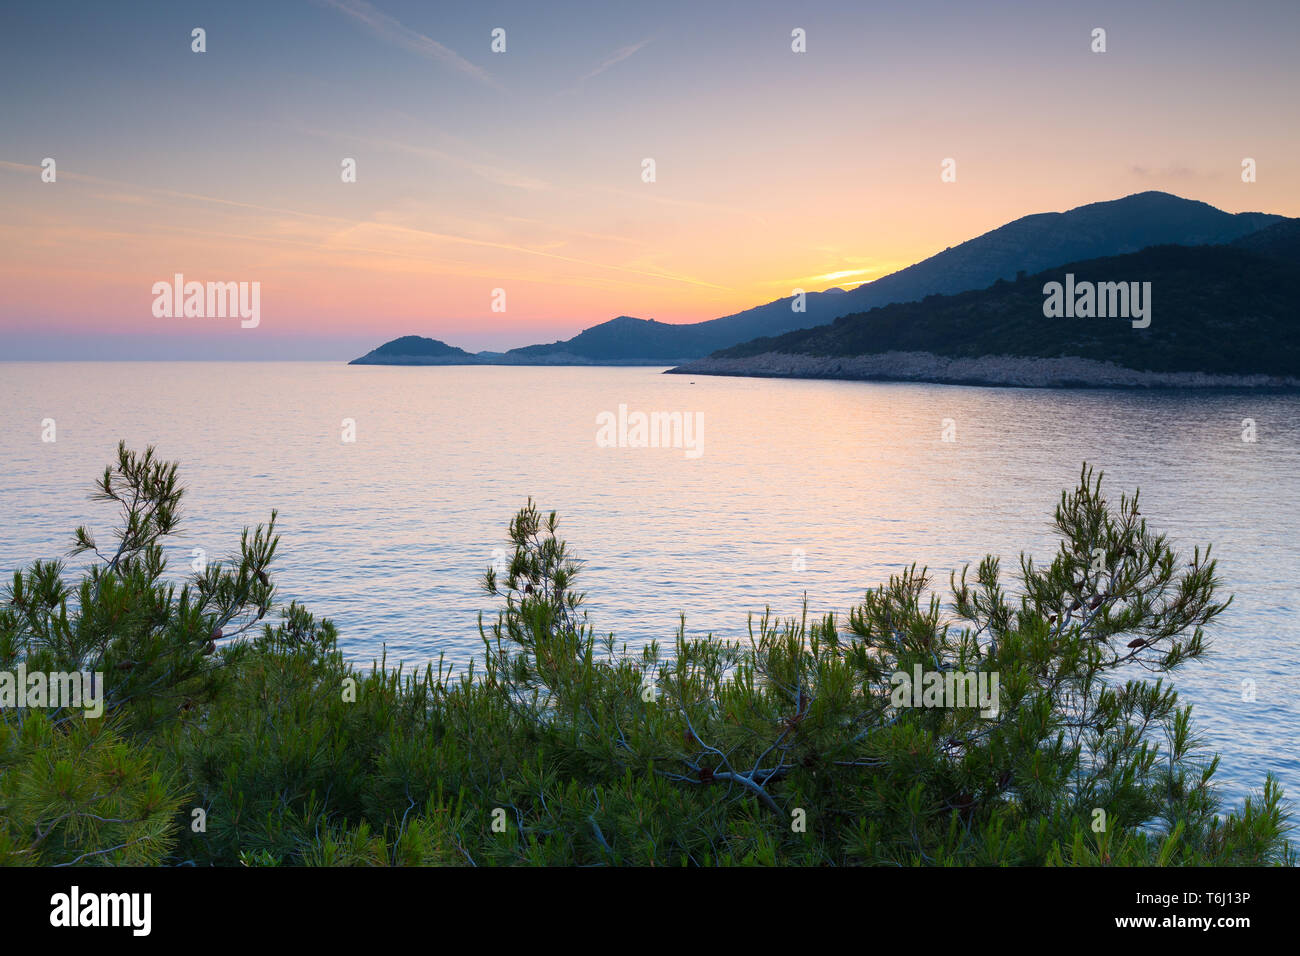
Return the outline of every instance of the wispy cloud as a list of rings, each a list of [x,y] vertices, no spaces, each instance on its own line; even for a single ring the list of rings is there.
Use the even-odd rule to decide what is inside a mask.
[[[502,89],[500,83],[489,73],[465,59],[453,50],[428,36],[408,27],[364,0],[319,0],[327,5],[346,14],[363,25],[380,39],[455,70],[495,89]]]
[[[630,57],[651,42],[653,38],[648,38],[637,43],[624,46],[616,50],[604,59],[592,70],[578,79],[582,83],[604,72],[618,63]]]
[[[1132,175],[1145,179],[1163,179],[1182,180],[1198,178],[1205,175],[1182,163],[1174,162],[1162,168],[1154,168],[1138,164],[1130,165],[1129,170]]]
[[[659,204],[687,208],[694,208],[724,213],[747,218],[760,223],[766,223],[764,218],[748,209],[705,201],[672,198],[654,194],[647,190],[630,191],[610,186],[592,186],[592,190],[612,195]]]
[[[666,270],[636,268],[563,255],[513,243],[496,241],[372,220],[361,220],[198,194],[128,183],[60,170],[59,178],[120,187],[133,197],[142,193],[305,219],[335,227],[335,236],[360,228],[397,237],[404,236],[469,247],[493,249],[601,270],[726,291],[734,291],[727,287]],[[0,160],[0,169],[31,174],[40,170],[36,166]],[[260,237],[269,241],[275,241],[274,237]]]
[[[297,124],[292,124],[288,127],[302,134],[360,143],[373,147],[431,158],[464,169],[485,180],[498,184],[531,191],[551,189],[551,184],[543,180],[498,163],[477,161],[468,157],[469,147],[458,142],[457,146],[467,155],[458,155],[434,147],[408,143],[398,140],[308,128]]]

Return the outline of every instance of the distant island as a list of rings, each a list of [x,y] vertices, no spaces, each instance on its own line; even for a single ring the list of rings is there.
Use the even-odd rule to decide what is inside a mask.
[[[678,329],[691,328],[623,316],[587,330],[567,342],[523,347],[504,352],[471,353],[436,339],[413,335],[401,336],[348,363],[355,365],[623,365],[646,366],[676,365],[707,354],[721,346],[690,348],[678,354],[645,344],[661,332],[667,348],[673,348]],[[629,339],[641,343],[625,356]]]
[[[783,298],[742,312],[699,323],[676,325],[622,315],[567,340],[497,352],[472,353],[432,338],[409,335],[385,343],[350,365],[671,365],[674,373],[899,380],[1051,387],[1300,387],[1300,365],[1290,328],[1297,313],[1294,295],[1299,268],[1297,221],[1259,212],[1231,214],[1204,203],[1160,192],[1147,192],[1064,211],[1026,216],[892,274],[850,290],[836,289]],[[1155,317],[1150,328],[1138,329],[1119,319],[1047,318],[1043,311],[1043,286],[1069,275],[1081,282],[1147,282],[1153,290]]]

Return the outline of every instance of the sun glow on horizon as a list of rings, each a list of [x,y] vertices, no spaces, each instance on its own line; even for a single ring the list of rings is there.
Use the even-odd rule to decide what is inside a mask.
[[[1024,216],[1161,189],[1226,210],[1300,215],[1300,130],[1276,121],[1290,106],[1298,7],[1278,4],[1244,18],[1208,6],[1182,21],[1097,0],[1124,44],[1098,57],[1072,13],[1028,4],[999,12],[918,1],[885,17],[845,2],[809,15],[807,53],[791,51],[786,13],[760,10],[739,25],[726,12],[668,0],[648,8],[534,10],[506,5],[513,38],[506,56],[491,53],[482,16],[471,7],[432,11],[411,0],[374,0],[383,30],[324,5],[304,15],[239,0],[206,9],[213,52],[194,53],[182,20],[72,0],[78,31],[39,5],[20,9],[0,39],[0,77],[23,94],[9,98],[0,155],[0,352],[109,336],[373,340],[418,333],[471,348],[507,348],[565,338],[622,314],[681,325],[737,313],[805,289],[855,288]],[[180,272],[201,281],[260,281],[264,318],[258,330],[161,323],[150,314],[151,286]],[[1235,42],[1220,52],[1241,82],[1225,88],[1197,51],[1225,35]],[[1107,116],[1086,144],[1072,150],[1078,115]],[[902,80],[888,101],[854,97],[889,76]],[[695,26],[672,42],[660,37],[664,20],[682,15]],[[1239,157],[1258,158],[1259,181],[1243,185]],[[884,30],[891,39],[863,59],[861,45]],[[44,159],[57,161],[57,181],[42,180]],[[955,181],[941,179],[945,157],[955,158]],[[1158,106],[1132,91],[1161,90]]]

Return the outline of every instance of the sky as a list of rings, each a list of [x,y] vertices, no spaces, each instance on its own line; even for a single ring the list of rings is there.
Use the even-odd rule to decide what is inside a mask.
[[[749,2],[435,3],[412,0],[310,0],[104,3],[50,1],[6,6],[0,33],[0,358],[352,358],[400,334],[424,334],[473,351],[556,341],[623,313],[672,323],[711,319],[791,294],[870,281],[1021,216],[1159,189],[1235,211],[1300,215],[1300,128],[1298,121],[1300,2],[1277,2]],[[260,320],[155,315],[155,282],[259,282]],[[1243,158],[1256,160],[1257,181],[1242,183]],[[1092,51],[1094,28],[1105,29],[1106,52]],[[193,29],[205,30],[206,52],[193,51]],[[792,50],[794,29],[805,31],[806,53]],[[955,182],[941,179],[943,160],[955,160]],[[55,181],[42,181],[45,159],[54,159]],[[343,182],[347,159],[355,160],[356,182]],[[492,51],[496,29],[504,30],[505,52]]]

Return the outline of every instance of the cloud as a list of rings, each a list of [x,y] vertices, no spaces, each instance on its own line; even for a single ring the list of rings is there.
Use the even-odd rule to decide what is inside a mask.
[[[360,143],[372,147],[408,153],[434,159],[466,170],[481,178],[494,183],[524,190],[536,191],[551,189],[551,184],[546,181],[499,164],[477,161],[430,146],[415,145],[398,140],[314,129],[293,124],[288,127],[299,133]],[[461,146],[468,153],[469,146]]]
[[[1204,174],[1181,163],[1173,163],[1163,168],[1155,169],[1142,165],[1134,164],[1129,167],[1130,174],[1145,179],[1174,179],[1178,180],[1198,178]]]
[[[372,220],[363,220],[305,211],[129,183],[60,170],[59,177],[115,187],[132,196],[145,194],[291,217],[317,222],[323,228],[334,228],[334,235],[345,235],[358,229],[368,229],[396,238],[407,237],[420,238],[435,242],[503,251],[600,270],[726,291],[734,291],[729,287],[665,270],[624,266],[555,253],[515,243],[496,241]],[[287,240],[282,237],[249,235],[240,238],[318,246],[320,241]],[[0,160],[0,169],[28,173],[39,172],[37,166]],[[368,249],[364,251],[395,255],[401,254],[379,249]],[[221,235],[206,230],[206,235]]]
[[[748,218],[759,223],[767,222],[762,216],[748,209],[700,200],[679,199],[657,195],[646,189],[633,191],[607,186],[593,186],[592,189],[603,193],[665,205],[687,208],[692,208],[725,213]]]
[[[630,57],[651,42],[653,38],[648,38],[637,43],[624,46],[613,52],[598,64],[593,70],[579,78],[580,84],[602,73],[618,63]]]
[[[425,35],[409,28],[364,0],[320,0],[324,3],[346,14],[362,24],[380,39],[453,69],[494,89],[501,89],[499,82],[483,69],[466,60],[453,50]]]

